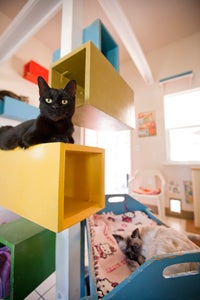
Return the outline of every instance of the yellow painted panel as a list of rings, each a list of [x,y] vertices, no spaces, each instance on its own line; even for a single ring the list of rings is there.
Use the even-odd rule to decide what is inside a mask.
[[[52,65],[50,71],[50,83],[53,88],[63,88],[70,79],[75,79],[77,83],[76,109],[75,114],[73,119],[75,124],[79,126],[94,129],[129,129],[134,128],[134,98],[133,91],[125,81],[100,51],[96,47],[92,42],[87,42],[59,60]]]
[[[104,207],[104,150],[99,148],[60,143],[50,143],[37,145],[25,150],[20,148],[14,150],[6,151],[0,150],[0,163],[1,167],[0,178],[0,205],[34,222],[55,232],[61,231],[66,228],[80,221]]]
[[[120,122],[124,124],[133,129],[134,125],[134,111],[133,92],[132,90],[125,81],[113,67],[99,50],[91,43],[90,72],[91,76],[90,81],[90,91],[89,100],[91,105],[102,111],[106,113]]]
[[[0,205],[1,205],[18,214],[40,225],[51,229],[56,228],[57,224],[58,201],[59,185],[59,175],[60,157],[59,153],[60,145],[55,143],[56,144],[43,144],[38,146],[34,146],[26,150],[19,148],[7,151],[0,150],[0,164],[1,168],[0,177]]]

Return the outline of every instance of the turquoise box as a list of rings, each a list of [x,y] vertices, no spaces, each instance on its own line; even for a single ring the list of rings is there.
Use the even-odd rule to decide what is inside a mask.
[[[90,41],[94,43],[95,45],[103,54],[118,72],[119,70],[119,51],[118,46],[106,28],[103,24],[100,19],[97,19],[97,20],[83,30],[83,43]]]

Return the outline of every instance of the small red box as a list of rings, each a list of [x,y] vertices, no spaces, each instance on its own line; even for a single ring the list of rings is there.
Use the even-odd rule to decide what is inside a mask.
[[[23,78],[24,78],[32,82],[37,84],[37,80],[38,76],[42,76],[48,84],[48,70],[37,63],[31,60],[31,61],[27,63],[24,65],[24,69]]]

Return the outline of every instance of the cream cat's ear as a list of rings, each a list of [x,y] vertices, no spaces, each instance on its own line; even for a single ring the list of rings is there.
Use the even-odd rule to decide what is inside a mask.
[[[124,239],[121,235],[115,234],[113,234],[113,236],[117,242],[118,243],[124,240]]]
[[[140,236],[139,229],[137,228],[132,232],[131,237],[132,238],[140,238]]]
[[[39,94],[40,96],[44,95],[44,93],[50,89],[50,88],[46,82],[43,77],[39,76],[38,79]]]
[[[65,88],[63,89],[70,93],[71,96],[74,97],[76,96],[76,81],[74,80],[70,80],[67,84]]]

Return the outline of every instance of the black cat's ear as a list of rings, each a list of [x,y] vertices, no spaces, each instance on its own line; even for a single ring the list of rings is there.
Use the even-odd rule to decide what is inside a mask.
[[[131,237],[132,238],[140,238],[140,236],[139,229],[137,228],[132,232]]]
[[[41,96],[45,94],[45,92],[49,90],[50,88],[46,82],[43,77],[39,76],[38,79],[39,94]]]
[[[70,80],[67,84],[65,88],[63,89],[66,90],[68,93],[69,91],[69,94],[73,97],[77,96],[76,95],[76,81],[74,80]]]
[[[125,240],[124,239],[121,235],[115,234],[113,234],[113,236],[117,242],[118,243],[121,241]]]

